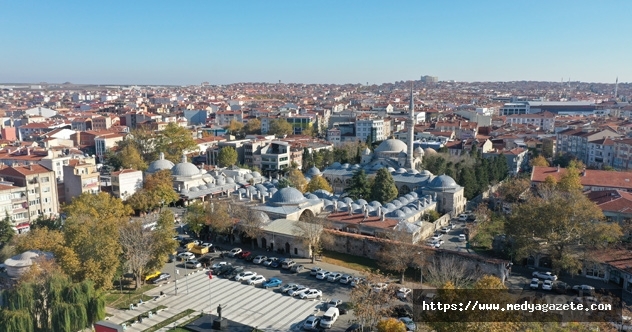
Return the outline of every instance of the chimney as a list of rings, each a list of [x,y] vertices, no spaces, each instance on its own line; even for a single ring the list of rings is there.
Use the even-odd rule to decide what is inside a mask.
[[[557,171],[559,174],[560,170],[560,167],[558,163],[557,167]]]
[[[380,220],[383,221],[385,220],[385,215],[383,210],[382,209],[381,214]]]
[[[348,208],[349,216],[352,216],[353,214],[353,209],[351,203],[348,205]]]
[[[27,156],[30,156],[30,152],[31,152],[29,147],[27,147]]]

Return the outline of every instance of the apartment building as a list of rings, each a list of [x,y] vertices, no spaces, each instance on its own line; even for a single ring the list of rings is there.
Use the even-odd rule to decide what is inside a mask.
[[[128,135],[124,133],[117,133],[112,132],[108,133],[99,134],[94,137],[95,156],[97,157],[100,162],[102,162],[108,150],[116,146],[116,143],[123,140]]]
[[[274,141],[260,149],[255,153],[253,153],[253,165],[262,170],[263,175],[269,175],[285,169],[289,167],[291,162],[290,153],[290,143],[281,141]]]
[[[112,195],[124,201],[127,199],[143,187],[143,175],[142,171],[130,169],[123,169],[116,172],[112,172],[110,175],[112,187]]]
[[[589,141],[587,145],[588,152],[587,153],[587,157],[586,166],[594,168],[602,169],[606,166],[613,166],[614,156],[614,140],[607,138],[601,138],[593,141]]]
[[[40,165],[29,165],[27,166],[8,166],[0,168],[0,177],[3,181],[12,183],[13,186],[25,188],[25,201],[15,199],[14,208],[21,204],[28,211],[20,212],[14,211],[14,215],[17,213],[26,213],[23,219],[17,218],[15,221],[27,219],[30,223],[40,216],[49,217],[54,217],[58,215],[59,211],[59,206],[57,188],[54,171]]]
[[[238,122],[243,122],[243,112],[240,110],[236,111],[232,111],[226,110],[228,111],[218,111],[216,114],[216,120],[217,124],[221,126],[225,126],[229,125],[232,120],[234,120]]]
[[[64,179],[63,185],[64,189],[64,199],[65,203],[70,203],[74,197],[76,197],[84,193],[90,193],[95,194],[100,191],[99,178],[100,173],[96,170],[96,165],[87,163],[74,159],[69,161],[69,164],[63,167]]]
[[[632,169],[632,139],[626,138],[624,139],[614,140],[613,145],[613,152],[614,154],[612,166],[613,167],[618,170],[628,170]]]
[[[384,128],[385,124],[383,119],[375,117],[361,117],[356,119],[355,126],[355,132],[357,140],[362,141],[367,141],[367,138],[370,138],[370,142],[382,141],[386,138],[384,134]]]
[[[30,230],[27,195],[26,188],[14,186],[9,182],[4,182],[0,184],[0,218],[4,218],[8,213],[15,231],[22,233]]]
[[[510,115],[506,116],[506,123],[513,124],[523,124],[532,125],[538,127],[547,132],[553,132],[555,128],[556,115],[552,113],[548,112],[541,112],[543,113],[529,114],[518,114]]]
[[[612,130],[608,129],[595,131],[587,131],[580,129],[570,129],[559,132],[557,135],[556,146],[556,151],[559,153],[569,154],[573,155],[586,164],[588,164],[589,149],[588,148],[588,142],[595,141],[606,138],[616,138],[621,137],[621,135]]]

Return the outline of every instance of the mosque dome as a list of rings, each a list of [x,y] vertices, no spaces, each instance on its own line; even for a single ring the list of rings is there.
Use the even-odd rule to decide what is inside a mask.
[[[251,173],[252,177],[255,178],[260,178],[261,176],[262,175],[258,172],[255,171]]]
[[[300,191],[295,188],[291,187],[288,187],[281,189],[274,193],[274,194],[270,200],[270,202],[275,204],[282,205],[299,204],[306,201],[306,199]]]
[[[424,149],[424,155],[430,155],[437,154],[437,151],[429,147]]]
[[[338,162],[334,162],[331,166],[333,168],[340,168],[341,166],[342,165]]]
[[[200,174],[202,172],[201,171],[198,167],[191,163],[187,161],[186,157],[187,156],[183,154],[181,162],[175,165],[171,170],[172,175],[175,176],[189,177]]]
[[[430,182],[429,187],[434,188],[444,189],[457,188],[459,187],[455,180],[449,176],[445,175],[442,175],[435,178]]]
[[[306,176],[310,178],[321,175],[321,171],[316,167],[314,166],[307,171]]]
[[[159,159],[154,161],[151,163],[146,171],[147,173],[152,174],[162,170],[171,170],[174,166],[174,164],[169,160],[164,159],[164,153],[161,152],[160,155]]]
[[[420,147],[418,147],[414,149],[414,153],[412,153],[416,156],[423,156],[424,154],[424,152],[422,148]]]
[[[395,139],[388,139],[384,141],[375,149],[375,152],[389,152],[393,153],[395,152],[406,151],[407,149],[407,145],[403,141]]]

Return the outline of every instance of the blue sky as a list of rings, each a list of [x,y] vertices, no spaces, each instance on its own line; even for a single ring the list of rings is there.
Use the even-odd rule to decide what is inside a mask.
[[[576,0],[486,1],[369,1],[342,0],[294,1],[275,0],[259,1],[53,1],[7,0],[0,3],[0,82],[57,82],[129,84],[198,84],[206,80],[214,85],[239,82],[380,83],[416,79],[423,74],[438,76],[441,80],[480,81],[537,80],[555,81],[571,79],[592,82],[632,81],[632,45],[630,41],[632,0],[587,1]]]

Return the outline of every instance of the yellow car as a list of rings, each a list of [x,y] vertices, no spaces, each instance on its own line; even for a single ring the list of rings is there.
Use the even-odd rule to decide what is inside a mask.
[[[161,275],[161,272],[159,271],[155,271],[155,272],[147,274],[144,279],[145,281],[146,282],[153,278],[157,277]]]

